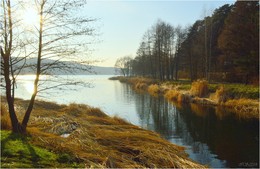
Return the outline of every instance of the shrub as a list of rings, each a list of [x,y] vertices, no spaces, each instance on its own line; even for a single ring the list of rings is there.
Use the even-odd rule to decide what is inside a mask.
[[[138,82],[135,86],[135,89],[139,89],[144,90],[147,88],[147,84],[142,82]]]
[[[216,90],[214,97],[215,100],[219,103],[223,103],[227,101],[229,97],[228,94],[227,90],[222,86],[220,88]]]
[[[258,100],[246,99],[234,99],[232,100],[228,100],[225,104],[225,106],[233,112],[238,113],[236,114],[243,118],[253,118],[251,117],[259,118],[259,102]]]
[[[165,93],[164,97],[168,99],[168,100],[177,101],[178,99],[178,97],[180,93],[176,90],[169,90]]]
[[[159,86],[157,84],[153,84],[148,87],[148,91],[151,95],[155,95],[159,94],[160,90]]]
[[[193,81],[190,92],[192,96],[193,95],[194,96],[203,97],[207,96],[209,92],[208,87],[208,82],[205,80],[198,80],[194,82]]]

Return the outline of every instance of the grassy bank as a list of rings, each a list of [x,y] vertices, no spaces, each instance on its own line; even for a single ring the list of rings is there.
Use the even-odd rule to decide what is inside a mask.
[[[15,134],[10,131],[5,130],[1,130],[1,168],[53,168],[76,167],[84,168],[84,164],[79,162],[75,158],[73,159],[69,154],[63,153],[58,154],[44,148],[42,148],[31,143],[31,137],[27,136],[23,136],[18,134]]]
[[[139,77],[114,77],[110,80],[118,80],[121,82],[125,82],[133,85],[133,88],[137,90],[144,90],[150,93],[151,95],[156,96],[160,94],[162,95],[170,101],[177,102],[178,104],[183,103],[193,103],[205,105],[211,105],[221,107],[236,114],[237,115],[242,118],[259,118],[259,86],[246,85],[240,84],[225,84],[209,83],[204,80],[199,80],[192,83],[188,81],[184,80],[180,81],[173,81],[161,82],[157,80]]]
[[[31,117],[28,129],[28,136],[23,136],[15,135],[6,130],[1,131],[1,142],[3,146],[1,148],[1,167],[31,167],[81,167],[106,168],[129,168],[138,167],[142,168],[146,167],[151,168],[203,168],[203,166],[194,162],[189,159],[184,151],[184,148],[173,144],[163,139],[157,134],[151,131],[145,130],[131,124],[117,117],[109,117],[97,108],[93,108],[85,105],[72,104],[68,106],[45,102],[40,101],[36,101],[34,110]],[[10,122],[8,122],[7,114],[4,101],[2,99],[1,114],[1,125],[2,129],[6,129],[10,128]],[[16,107],[18,114],[22,113],[29,102],[22,100],[16,100]],[[21,145],[22,149],[16,149],[16,145]],[[21,157],[25,161],[22,165],[20,159]],[[50,162],[44,160],[48,157]]]

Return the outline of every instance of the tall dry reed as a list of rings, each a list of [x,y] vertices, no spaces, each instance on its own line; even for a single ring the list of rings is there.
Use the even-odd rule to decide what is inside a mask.
[[[11,121],[9,115],[9,114],[6,107],[2,104],[1,107],[1,129],[10,130],[12,129]]]
[[[152,95],[158,95],[160,91],[160,89],[159,85],[155,84],[153,84],[149,86],[147,90],[148,90],[148,92]]]
[[[194,82],[193,81],[190,91],[191,95],[201,97],[206,97],[209,93],[208,86],[208,82],[205,80],[198,80]]]

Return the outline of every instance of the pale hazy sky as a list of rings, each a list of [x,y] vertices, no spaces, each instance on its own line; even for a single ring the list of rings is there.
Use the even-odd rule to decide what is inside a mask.
[[[108,0],[104,1],[92,0],[87,3],[84,13],[89,16],[100,19],[93,25],[97,27],[100,34],[98,38],[101,42],[91,45],[90,48],[94,50],[92,54],[93,59],[98,59],[104,61],[96,65],[105,66],[114,66],[116,59],[129,54],[134,58],[143,34],[155,24],[158,19],[160,19],[174,26],[180,25],[184,26],[191,25],[197,20],[203,18],[203,13],[204,9],[211,11],[225,4],[233,4],[236,0],[216,1],[211,0],[205,1],[180,1],[172,0],[164,1],[146,0],[142,1],[134,0]]]

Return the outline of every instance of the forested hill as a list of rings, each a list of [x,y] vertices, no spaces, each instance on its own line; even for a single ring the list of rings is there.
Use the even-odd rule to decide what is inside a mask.
[[[43,74],[60,75],[117,75],[119,71],[116,71],[116,68],[112,67],[107,67],[93,66],[91,65],[78,62],[68,61],[61,61],[49,59],[44,59],[41,64],[42,66],[42,70]],[[28,59],[25,62],[25,59],[20,58],[16,60],[20,61],[15,66],[16,73],[19,72],[20,68],[23,67],[22,72],[21,70],[20,74],[35,74],[36,70],[36,65],[37,61],[36,58],[32,58]]]
[[[124,59],[127,64],[123,63],[121,67],[127,69],[131,75],[152,77],[163,80],[169,80],[183,78],[193,81],[200,79],[205,79],[209,81],[224,82],[246,83],[258,84],[259,80],[259,1],[237,1],[232,5],[226,4],[214,10],[212,14],[208,16],[205,14],[204,18],[196,21],[193,25],[185,27],[175,26],[160,20],[145,32],[136,53],[136,57],[131,60]]]

